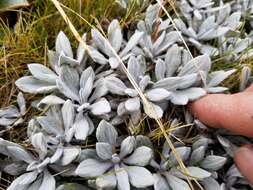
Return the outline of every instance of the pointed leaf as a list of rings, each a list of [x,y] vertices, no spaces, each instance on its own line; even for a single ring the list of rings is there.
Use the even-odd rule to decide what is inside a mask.
[[[96,133],[97,140],[100,142],[104,142],[112,144],[110,145],[115,145],[116,143],[116,139],[117,141],[118,134],[115,128],[109,123],[104,120],[103,120],[99,123]]]

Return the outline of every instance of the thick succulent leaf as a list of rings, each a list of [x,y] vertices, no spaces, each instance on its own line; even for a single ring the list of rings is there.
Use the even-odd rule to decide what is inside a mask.
[[[38,190],[40,187],[42,182],[42,178],[40,175],[30,186],[29,184],[29,188],[26,190]]]
[[[220,185],[219,184],[213,177],[208,177],[210,178],[205,178],[205,179],[201,181],[201,185],[203,185],[204,189],[207,190],[215,190],[220,189]]]
[[[54,177],[46,170],[45,170],[43,174],[43,178],[40,188],[37,190],[46,190],[44,189],[51,190],[55,190],[56,186],[56,182]]]
[[[208,87],[210,88],[206,88],[206,91],[209,93],[221,93],[228,90],[228,88],[224,87]]]
[[[126,168],[129,178],[131,185],[137,188],[144,188],[153,185],[154,182],[152,174],[145,168],[144,167],[134,166],[130,166]]]
[[[83,63],[84,61],[84,65],[87,58],[87,53],[85,48],[83,44],[83,43],[79,43],[77,50],[77,55],[76,53],[77,60],[79,63]],[[86,42],[87,36],[87,35],[85,32],[82,36],[82,38],[83,42]]]
[[[209,56],[207,55],[201,55],[191,60],[183,66],[179,73],[178,72],[178,76],[181,76],[189,74],[199,73],[200,71],[204,71],[204,73],[208,73],[211,67],[211,61]]]
[[[108,28],[108,39],[110,43],[116,52],[118,52],[120,50],[123,39],[123,35],[122,34],[120,25],[118,21],[119,20],[114,19],[110,24]]]
[[[170,91],[176,90],[178,88],[179,84],[181,81],[182,80],[181,77],[167,77],[169,78],[165,78],[156,82],[157,83],[154,83],[153,87],[156,88],[162,88],[167,90]]]
[[[71,58],[73,58],[73,54],[69,39],[67,37],[64,33],[64,32],[61,31],[58,35],[56,39],[56,43],[55,47],[58,54],[60,54],[62,52],[67,56]]]
[[[161,175],[157,173],[158,174],[153,174],[154,182],[154,189],[157,190],[171,190],[171,189],[165,178]]]
[[[61,66],[65,64],[65,65],[72,66],[79,66],[80,64],[81,63],[77,61],[77,60],[65,55],[63,52],[61,52],[58,60],[58,65]]]
[[[191,101],[192,101],[196,100],[205,95],[206,95],[206,91],[205,90],[201,88],[193,87],[194,88],[190,88],[183,90],[177,91],[176,94],[178,96],[183,95],[181,96],[185,96]]]
[[[47,82],[54,84],[55,84],[56,80],[58,76],[52,71],[48,68],[41,64],[37,64],[36,63],[32,64],[28,64],[29,71],[30,71],[33,76],[34,77],[39,80]]]
[[[170,48],[168,50],[165,56],[166,72],[166,77],[170,77],[173,76],[173,75],[177,70],[181,63],[181,51],[177,44],[174,45]]]
[[[63,121],[64,125],[65,131],[70,129],[72,126],[74,122],[75,116],[75,111],[73,103],[69,100],[67,100],[63,105],[61,110],[62,114]]]
[[[109,172],[96,178],[96,185],[98,189],[114,189],[116,187],[117,183],[115,175],[112,171],[109,171]]]
[[[89,54],[93,61],[99,64],[104,65],[108,63],[108,61],[104,56],[103,54],[102,54],[94,48],[89,46],[90,52],[89,50]]]
[[[26,187],[29,187],[25,185],[28,185],[34,181],[37,177],[37,175],[38,175],[36,171],[32,171],[34,172],[25,173],[14,180],[11,185],[6,189],[9,190],[17,190],[21,189],[22,190]]]
[[[96,29],[92,29],[91,31],[93,42],[98,49],[109,57],[112,57],[114,55],[111,49],[111,47],[109,43],[105,37]]]
[[[150,148],[153,149],[153,145],[149,138],[147,136],[139,135],[137,136],[136,137],[136,147],[138,147],[145,146]]]
[[[241,91],[245,90],[248,84],[251,73],[251,69],[247,66],[244,66],[242,69],[240,85],[240,91]]]
[[[124,89],[127,89],[126,85],[119,79],[113,76],[108,76],[110,77],[106,77],[105,80],[105,84],[107,88],[112,94],[119,95],[125,95],[124,91],[126,90]]]
[[[33,156],[24,149],[20,147],[16,146],[7,146],[6,148],[8,152],[11,157],[21,161],[25,161],[26,163],[30,163],[34,161],[35,160]]]
[[[191,148],[189,147],[187,147],[183,146],[185,147],[180,147],[176,148],[177,153],[180,157],[182,160],[182,161],[186,161],[189,157],[191,152]],[[179,163],[177,161],[177,160],[172,151],[170,154],[170,157],[169,162],[174,165]]]
[[[138,97],[134,97],[136,98],[130,98],[125,102],[125,106],[124,106],[127,111],[131,112],[138,111],[140,108],[140,98]]]
[[[145,146],[141,146],[141,147],[136,148],[132,154],[128,157],[124,159],[124,163],[131,165],[141,166],[145,166],[149,163],[153,156],[153,152],[150,148]]]
[[[130,186],[128,174],[125,168],[121,168],[117,165],[115,165],[115,168],[114,166],[117,182],[117,186],[118,190],[130,190]]]
[[[63,148],[62,147],[58,147],[53,155],[50,159],[50,163],[55,163],[56,162],[62,157],[63,153]]]
[[[223,167],[227,160],[225,157],[210,155],[211,156],[207,156],[200,164],[201,167],[208,170],[214,171],[218,170]]]
[[[176,42],[180,41],[180,37],[177,31],[170,31],[172,32],[168,32],[165,37],[165,38],[162,43],[161,43],[159,47],[154,47],[154,52],[156,56],[161,54],[163,52],[167,50],[169,46],[173,45]]]
[[[211,74],[211,78],[207,85],[209,87],[213,87],[217,86],[223,81],[236,71],[235,69],[225,72],[226,71],[218,71]]]
[[[173,190],[189,190],[191,189],[187,183],[186,181],[185,183],[185,181],[174,176],[169,174],[170,173],[167,173],[165,174],[167,181],[171,187],[172,189]]]
[[[132,56],[131,56],[128,62],[128,66],[127,68],[132,77],[134,78],[135,82],[139,83],[140,77],[142,77],[145,71],[144,72],[136,57]]]
[[[67,97],[71,99],[79,102],[80,100],[77,92],[73,92],[64,82],[60,80],[56,80],[56,83],[57,87],[61,93],[65,95]]]
[[[79,155],[81,151],[82,150],[78,147],[67,147],[63,149],[63,152],[60,162],[62,166],[66,166],[68,165],[76,159]]]
[[[178,86],[179,89],[186,89],[195,85],[199,78],[197,73],[193,73],[195,74],[191,74],[183,76],[182,76]]]
[[[113,152],[112,145],[108,143],[102,142],[97,142],[96,145],[96,150],[97,154],[101,159],[106,160],[110,160],[112,158]]]
[[[209,172],[198,167],[187,167],[188,170],[191,177],[194,177],[198,179],[202,179],[207,178],[211,176],[211,172],[210,174]]]
[[[88,100],[87,99],[91,93],[91,92],[93,88],[93,83],[95,78],[95,74],[92,68],[93,67],[89,67],[83,71],[80,78],[80,88],[84,90],[84,94],[81,94],[84,96],[82,97],[84,100]]]
[[[38,152],[41,158],[44,158],[46,156],[47,152],[47,141],[44,135],[42,135],[44,134],[40,132],[38,133],[37,133],[33,135],[32,134],[31,141],[31,142],[36,151]]]
[[[101,115],[109,113],[111,111],[111,107],[109,102],[104,98],[101,98],[101,99],[94,103],[90,106],[90,110],[93,115]]]
[[[126,138],[121,142],[120,152],[119,156],[121,157],[119,158],[123,158],[129,154],[132,153],[135,147],[135,142],[136,144],[135,137],[131,136],[130,136]]]
[[[156,62],[155,67],[155,75],[157,80],[160,80],[165,78],[166,70],[166,65],[164,61],[160,59],[159,58]]]
[[[19,111],[16,106],[10,105],[12,106],[10,106],[0,109],[0,117],[11,118],[15,117],[19,117],[21,116]]]
[[[193,166],[194,165],[198,163],[199,162],[204,159],[205,154],[205,150],[206,150],[205,146],[201,146],[197,148],[198,149],[193,150],[191,155],[190,162]]]
[[[40,117],[36,117],[36,119],[40,125],[47,133],[57,135],[55,136],[59,135],[62,135],[64,132],[62,126],[59,126],[59,123],[55,119],[45,116],[38,116]]]
[[[79,90],[80,83],[79,82],[79,74],[77,70],[77,69],[74,68],[66,65],[62,66],[61,65],[60,74],[60,79],[74,94],[78,94]]]
[[[142,37],[144,33],[139,31],[136,31],[131,37],[128,41],[127,45],[125,47],[120,54],[120,57],[122,57],[126,55],[129,51],[139,43],[139,41]]]
[[[49,105],[51,105],[64,104],[65,102],[66,101],[61,98],[54,95],[49,95],[45,97],[38,103],[37,107],[38,106],[39,107],[44,104]]]
[[[172,93],[171,96],[170,100],[173,104],[178,105],[185,105],[187,104],[189,100],[187,96],[182,93],[178,92],[180,91],[176,91]]]
[[[106,172],[112,165],[112,163],[110,162],[102,162],[95,159],[87,159],[83,161],[82,161],[77,168],[75,172],[78,176],[84,177],[87,178],[91,178],[95,177],[100,176]]]
[[[153,88],[155,89],[148,90],[145,94],[150,101],[155,102],[159,102],[165,100],[169,98],[171,94],[170,92],[162,88]]]
[[[19,109],[21,114],[24,115],[26,111],[26,102],[22,92],[19,92],[17,97],[17,101]],[[1,112],[1,109],[0,111]],[[1,113],[0,114],[1,116]]]
[[[155,119],[156,118],[162,118],[163,114],[163,111],[161,107],[157,105],[150,102],[149,103],[150,106],[145,105],[143,106],[144,108],[145,113],[151,118]]]
[[[91,190],[90,188],[80,184],[74,183],[66,183],[66,184],[58,186],[56,190],[74,190],[72,189],[77,190]]]
[[[42,81],[37,79],[32,76],[25,76],[23,77],[18,79],[15,83],[18,88],[24,92],[31,93],[31,94],[44,93],[48,93],[56,90],[57,88],[55,84],[49,83],[45,81]]]
[[[108,143],[112,145],[116,145],[116,141],[118,137],[118,134],[116,130],[111,124],[104,120],[102,120],[99,124],[97,128],[96,135],[97,140],[100,142],[104,142]]]
[[[79,140],[85,140],[87,137],[89,133],[89,122],[87,120],[86,116],[83,115],[83,113],[79,113],[76,117],[76,119],[74,123],[73,127],[75,131],[75,138]]]

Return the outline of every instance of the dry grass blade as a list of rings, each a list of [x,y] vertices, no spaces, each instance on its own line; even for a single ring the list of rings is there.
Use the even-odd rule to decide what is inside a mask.
[[[131,75],[121,59],[106,38],[105,39],[105,40],[107,44],[111,49],[116,58],[119,62],[122,68],[129,80],[132,85],[138,93],[144,105],[149,112],[156,116],[155,120],[161,130],[177,161],[182,171],[190,176],[188,171],[183,162],[181,158],[177,152],[163,125],[161,121],[158,117],[156,112],[153,107],[147,99]],[[68,25],[73,34],[76,38],[83,46],[85,50],[89,53],[90,52],[88,47],[79,34],[71,22],[62,8],[58,0],[51,0],[54,4]],[[191,187],[191,189],[194,189],[192,184],[190,180],[188,179],[189,184]]]

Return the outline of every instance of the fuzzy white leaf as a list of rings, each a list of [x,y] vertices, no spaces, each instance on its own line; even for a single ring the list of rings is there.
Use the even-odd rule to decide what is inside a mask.
[[[45,97],[38,103],[38,107],[40,107],[40,105],[44,104],[48,105],[52,105],[63,104],[65,103],[65,99],[64,101],[63,99],[58,97],[54,95],[49,95]]]
[[[120,152],[119,156],[121,157],[119,158],[123,158],[129,154],[132,153],[133,149],[134,151],[135,145],[135,137],[131,136],[130,136],[126,138],[121,142]]]
[[[37,190],[46,190],[44,189],[49,190],[55,190],[56,186],[56,182],[54,177],[46,170],[45,170],[43,174],[43,178],[42,183],[39,189]]]
[[[125,168],[121,168],[117,165],[115,165],[115,168],[114,166],[117,182],[117,186],[118,190],[130,190],[130,186],[128,174]]]
[[[87,137],[89,133],[89,124],[86,118],[83,114],[84,113],[79,113],[76,118],[75,123],[74,121],[73,127],[75,131],[75,138],[79,140],[85,140]]]
[[[134,166],[130,166],[126,168],[127,172],[129,176],[129,180],[131,184],[135,187],[140,188],[144,188],[153,185],[154,182],[152,174],[146,169],[144,167]]]
[[[71,58],[73,58],[73,54],[69,39],[67,37],[64,32],[61,31],[58,35],[56,39],[56,44],[55,46],[56,50],[58,53],[59,55],[62,52],[67,56]]]
[[[96,145],[96,150],[97,154],[101,159],[106,160],[110,160],[112,157],[113,152],[111,144],[102,142],[97,142]]]
[[[187,167],[188,170],[191,177],[196,177],[194,178],[202,179],[207,178],[211,176],[211,173],[207,172],[207,171],[202,169],[198,167]]]
[[[113,173],[109,171],[109,172],[96,178],[96,184],[97,188],[102,189],[114,189],[116,187],[117,183],[115,175]]]
[[[132,48],[136,46],[143,35],[145,33],[138,31],[136,31],[131,37],[128,42],[127,44],[120,54],[121,57],[125,56]]]
[[[110,43],[116,52],[118,52],[120,50],[123,39],[123,36],[121,30],[120,25],[118,21],[119,20],[114,19],[110,24],[108,28],[108,39]]]
[[[200,164],[201,167],[208,170],[214,171],[218,170],[223,167],[227,160],[225,157],[210,155],[211,156],[207,156]]]
[[[164,177],[157,173],[158,174],[153,174],[154,182],[154,189],[157,190],[171,190],[170,186],[169,185]]]
[[[145,146],[141,146],[134,150],[134,152],[128,157],[124,159],[124,162],[127,164],[141,166],[145,166],[149,163],[153,156],[153,152],[150,148]]]
[[[171,93],[166,90],[162,88],[154,88],[156,89],[152,89],[146,92],[146,95],[149,100],[155,102],[157,102],[165,100],[170,97]]]
[[[104,142],[112,144],[110,145],[115,145],[116,143],[116,139],[117,141],[118,134],[115,128],[109,123],[104,120],[102,120],[99,124],[97,128],[96,134],[97,140],[100,142]]]
[[[115,77],[111,76],[110,77],[106,77],[105,80],[105,84],[108,90],[113,94],[120,95],[124,95],[124,90],[127,89],[126,85],[119,79]]]
[[[204,71],[204,73],[208,73],[211,67],[211,60],[209,56],[207,55],[201,55],[191,60],[183,66],[178,75],[179,76],[181,76],[189,74],[199,73],[199,71]]]
[[[145,113],[151,118],[155,119],[156,118],[161,118],[163,115],[163,111],[161,107],[157,105],[150,102],[150,104],[149,102],[150,106],[145,105],[143,106],[144,108]]]
[[[205,150],[206,150],[205,146],[201,146],[196,149],[194,150],[193,151],[191,155],[190,162],[192,164],[196,164],[202,160],[204,159],[205,154]]]
[[[185,147],[180,147],[176,148],[177,153],[180,157],[182,160],[182,161],[186,161],[189,157],[191,152],[191,148],[189,147],[187,147],[183,146]],[[177,160],[172,151],[170,154],[170,160],[169,160],[171,164],[175,164],[174,165],[178,164]]]
[[[46,156],[47,152],[47,142],[45,136],[44,137],[43,133],[40,132],[35,134],[31,137],[31,142],[33,146],[40,155],[42,159],[43,158]]]
[[[111,110],[111,108],[110,104],[105,98],[101,98],[101,99],[94,103],[90,106],[91,113],[95,115],[102,115],[110,112]]]
[[[189,190],[191,189],[187,183],[186,181],[185,183],[185,181],[174,176],[167,173],[166,172],[166,176],[165,174],[167,181],[171,187],[172,189],[173,190]]]
[[[18,88],[24,92],[31,93],[31,94],[44,93],[48,93],[53,91],[57,89],[56,85],[54,84],[43,81],[37,79],[32,76],[26,76],[17,80],[15,83]]]
[[[209,87],[213,87],[217,86],[223,81],[231,75],[237,70],[234,69],[226,72],[224,71],[220,71],[213,73],[213,74],[210,81],[208,82],[207,86]]]
[[[11,157],[15,158],[16,159],[21,161],[25,161],[26,163],[30,163],[34,161],[34,157],[24,149],[20,147],[16,146],[7,146],[6,148]]]
[[[81,149],[77,147],[67,147],[63,149],[63,152],[60,162],[62,166],[66,166],[68,165],[78,157],[81,151]]]
[[[140,98],[138,97],[134,97],[136,98],[131,98],[126,101],[125,103],[125,107],[127,111],[131,112],[136,111],[140,109]]]
[[[87,159],[83,161],[82,161],[77,168],[75,172],[77,175],[86,178],[91,178],[95,177],[100,176],[106,172],[112,165],[112,163],[110,162],[101,162],[95,159]]]

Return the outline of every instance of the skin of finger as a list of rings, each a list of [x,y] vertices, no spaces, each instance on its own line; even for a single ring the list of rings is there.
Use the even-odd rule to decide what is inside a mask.
[[[253,152],[252,145],[250,148],[249,145],[239,148],[236,152],[234,158],[236,165],[238,168],[241,174],[246,177],[250,184],[253,184],[253,171],[252,173],[253,167]]]
[[[208,95],[195,102],[190,105],[190,108],[194,115],[201,121],[211,127],[216,127],[225,128],[235,133],[251,137],[253,137],[253,93],[246,90],[245,92],[232,95],[218,94]]]

